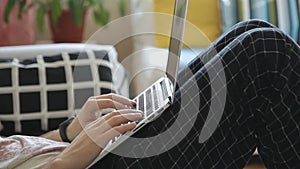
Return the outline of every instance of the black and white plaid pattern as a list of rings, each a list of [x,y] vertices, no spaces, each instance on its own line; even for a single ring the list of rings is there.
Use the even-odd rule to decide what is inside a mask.
[[[181,142],[167,152],[147,158],[125,158],[110,153],[91,168],[131,168],[176,169],[199,168],[208,169],[212,168],[223,169],[227,168],[240,169],[244,167],[251,157],[255,149],[258,147],[259,153],[267,168],[281,169],[286,168],[300,168],[300,91],[300,48],[292,39],[277,28],[265,22],[258,20],[252,20],[237,24],[222,36],[184,70],[179,75],[179,80],[184,79],[188,68],[195,74],[177,90],[175,103],[156,120],[137,133],[134,137],[150,137],[165,131],[169,126],[174,125],[182,126],[182,130],[179,130],[175,133],[169,133],[169,140],[156,140],[166,145],[178,134],[183,131],[185,125],[190,123],[191,119],[187,120],[184,124],[173,124],[178,114],[179,108],[183,109],[184,113],[192,113],[196,121],[192,128]],[[226,82],[227,94],[225,108],[222,118],[216,130],[210,138],[204,143],[199,143],[199,136],[206,119],[212,97],[210,84],[214,81],[208,75],[202,60],[208,60],[213,65],[216,57],[220,58],[223,64],[226,76]],[[127,141],[118,148],[127,150],[131,153],[136,149],[142,149],[145,147],[138,147],[142,144],[137,142],[135,147],[128,147]],[[188,104],[180,107],[180,103],[183,96],[191,98]],[[196,107],[193,99],[196,95],[200,95],[200,106]],[[198,94],[191,90],[192,86],[196,86],[200,89]],[[149,142],[149,147],[156,146],[154,142]]]
[[[0,135],[9,135],[19,133],[24,134],[39,135],[43,132],[56,129],[59,123],[72,115],[81,108],[84,103],[90,96],[109,93],[119,91],[113,84],[112,71],[112,65],[107,51],[103,50],[94,51],[90,50],[76,53],[63,53],[52,56],[38,56],[32,59],[21,61],[14,59],[4,59],[0,60],[0,120],[4,127]]]

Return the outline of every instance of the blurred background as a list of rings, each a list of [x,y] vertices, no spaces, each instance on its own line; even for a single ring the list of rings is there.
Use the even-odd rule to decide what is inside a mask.
[[[259,18],[268,21],[281,28],[288,33],[297,41],[299,41],[299,0],[190,0],[189,5],[188,15],[187,19],[204,33],[207,38],[195,38],[193,31],[186,31],[185,36],[189,43],[193,47],[204,47],[208,45],[220,35],[234,24],[240,21],[252,18]],[[45,12],[44,19],[36,15],[41,11],[37,5],[27,10],[22,10],[22,20],[18,19],[19,11],[18,4],[14,5],[7,24],[4,21],[4,13],[7,3],[14,0],[0,0],[0,46],[42,43],[52,43],[52,40],[48,14],[48,6]],[[82,42],[86,41],[92,35],[98,30],[104,26],[100,24],[94,18],[95,10],[103,7],[109,14],[109,21],[113,21],[123,16],[144,12],[156,12],[172,14],[173,8],[174,0],[116,0],[101,0],[101,7],[89,5],[86,6],[85,22],[83,30],[83,37]],[[143,48],[145,46],[168,47],[168,37],[153,36],[145,36],[134,39],[134,38],[125,39],[116,46],[119,52],[121,60],[131,53],[135,49]],[[137,17],[119,30],[129,34],[145,27],[150,27],[155,30],[165,29],[170,27],[171,19],[169,22],[161,21],[155,17],[150,20],[146,20]],[[110,44],[110,37],[106,39],[99,39],[97,43],[104,44]],[[42,19],[44,30],[39,32],[37,22],[40,22]],[[28,4],[42,1],[40,0],[21,0]],[[65,9],[67,5],[62,5],[61,9]],[[57,1],[62,3],[69,0]],[[121,7],[125,8],[120,10]],[[109,27],[104,29],[110,29]]]

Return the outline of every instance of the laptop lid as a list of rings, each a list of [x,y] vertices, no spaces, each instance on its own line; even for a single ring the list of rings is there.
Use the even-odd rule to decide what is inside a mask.
[[[166,72],[167,76],[170,80],[173,85],[173,89],[172,94],[173,95],[172,99],[174,99],[175,90],[176,86],[178,70],[179,63],[180,59],[182,44],[184,32],[186,17],[187,10],[188,4],[188,0],[176,0],[173,17],[172,27],[172,31],[171,33],[169,49],[168,56],[167,67]]]

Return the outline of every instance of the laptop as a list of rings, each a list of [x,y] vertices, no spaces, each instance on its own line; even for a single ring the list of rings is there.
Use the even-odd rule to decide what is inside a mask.
[[[176,0],[173,17],[172,28],[169,47],[168,58],[166,72],[165,76],[159,79],[149,87],[133,99],[137,103],[135,109],[143,111],[143,119],[137,123],[137,126],[133,130],[122,135],[116,137],[109,142],[97,158],[95,159],[93,164],[101,159],[127,139],[129,137],[138,131],[148,123],[152,121],[159,116],[173,103],[177,79],[178,69],[180,59],[183,37],[185,25],[187,9],[188,5],[188,0]]]

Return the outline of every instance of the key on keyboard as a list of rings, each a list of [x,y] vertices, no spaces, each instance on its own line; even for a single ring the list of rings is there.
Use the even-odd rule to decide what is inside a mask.
[[[143,112],[144,112],[144,94],[143,94],[139,96],[138,99],[138,105],[137,109]]]
[[[163,81],[161,82],[163,93],[163,98],[164,100],[168,98],[167,87],[165,81]]]
[[[153,89],[154,103],[154,108],[156,111],[159,107],[158,102],[158,92],[155,85],[154,84]]]
[[[147,116],[153,112],[153,105],[152,101],[151,88],[149,88],[146,92],[146,107],[145,116]]]

